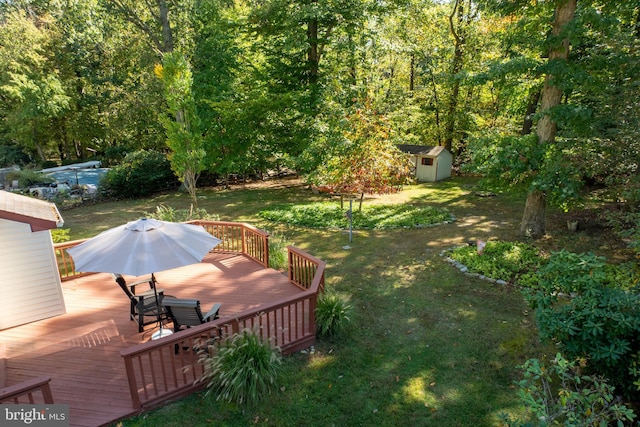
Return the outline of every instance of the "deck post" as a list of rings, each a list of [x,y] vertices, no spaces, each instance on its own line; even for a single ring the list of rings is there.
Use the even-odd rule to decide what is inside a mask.
[[[45,404],[54,404],[54,401],[52,393],[50,386],[50,377],[49,380],[41,386],[41,390]]]
[[[242,253],[245,254],[247,253],[246,243],[246,239],[247,229],[246,225],[242,224],[241,231],[242,229],[241,238]]]
[[[264,267],[267,268],[269,267],[269,235],[266,235],[264,239],[264,246],[263,250],[264,256]]]
[[[142,405],[137,389],[135,374],[132,359],[131,357],[125,357],[124,360],[125,366],[125,370],[127,375],[129,386],[133,407],[135,409],[141,409]]]

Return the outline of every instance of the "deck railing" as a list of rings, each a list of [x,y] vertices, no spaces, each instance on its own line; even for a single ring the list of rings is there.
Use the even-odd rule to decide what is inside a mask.
[[[0,389],[0,403],[10,403],[17,404],[21,403],[38,404],[53,404],[54,402],[49,383],[51,378],[47,376],[44,376],[28,380],[16,385]]]
[[[268,249],[269,241],[269,234],[250,225],[241,223],[218,221],[210,221],[198,220],[188,222],[190,223],[202,226],[212,235],[222,240],[220,244],[213,249],[213,252],[238,253],[244,254],[248,256],[265,267],[269,266],[269,253]],[[74,279],[91,273],[76,272],[71,256],[65,250],[84,242],[86,239],[54,244],[54,251],[56,256],[60,277],[62,281]]]
[[[202,377],[203,368],[198,362],[197,349],[203,347],[212,339],[229,336],[247,328],[256,331],[262,338],[269,339],[286,355],[308,347],[315,342],[315,312],[317,295],[324,287],[324,277],[325,263],[294,247],[289,247],[289,275],[291,282],[305,289],[300,294],[272,303],[239,313],[232,318],[218,319],[174,334],[159,340],[147,342],[121,351],[129,381],[133,407],[137,410],[143,407],[148,408],[167,400],[187,395],[204,387],[198,380]]]
[[[214,221],[196,220],[189,223],[203,226],[210,234],[222,240],[220,244],[214,248],[214,252],[239,253],[245,254],[264,266],[268,267],[269,263],[268,248],[269,234],[250,225],[242,223],[219,221]]]
[[[54,244],[54,251],[57,261],[60,278],[63,281],[69,280],[87,275],[91,273],[76,272],[73,260],[66,250],[75,246],[87,240],[86,238],[81,240],[78,240]]]
[[[290,282],[303,289],[307,290],[314,286],[318,269],[321,265],[324,266],[324,262],[310,255],[300,251],[294,247],[290,246],[288,249],[288,273]],[[324,282],[322,279],[322,287]]]

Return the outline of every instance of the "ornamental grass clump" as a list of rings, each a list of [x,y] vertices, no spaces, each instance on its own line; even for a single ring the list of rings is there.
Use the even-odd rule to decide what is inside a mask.
[[[278,233],[270,233],[269,246],[269,267],[281,271],[285,270],[288,266],[288,253],[287,249],[288,243],[287,237]]]
[[[223,341],[219,347],[210,346],[210,351],[202,354],[199,361],[204,365],[204,373],[201,381],[206,382],[208,390],[206,394],[215,393],[217,399],[239,404],[257,402],[272,391],[276,385],[276,381],[282,360],[278,347],[273,347],[270,340],[263,340],[257,331],[245,329]]]
[[[350,322],[353,308],[346,297],[334,291],[325,291],[318,296],[316,310],[316,327],[317,333],[321,336],[334,336],[344,331]]]

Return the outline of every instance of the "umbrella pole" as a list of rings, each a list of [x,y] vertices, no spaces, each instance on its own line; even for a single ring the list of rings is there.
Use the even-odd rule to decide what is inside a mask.
[[[155,340],[161,338],[167,335],[171,335],[173,331],[169,330],[163,330],[162,316],[160,303],[156,287],[156,282],[154,272],[151,275],[151,281],[154,292],[157,310],[157,318],[159,325],[159,331],[153,333],[150,339]]]
[[[151,276],[151,281],[154,292],[154,294],[156,305],[157,317],[160,328],[161,332],[163,328],[161,312],[161,308],[159,298],[156,287],[156,281],[154,273],[152,273]]]

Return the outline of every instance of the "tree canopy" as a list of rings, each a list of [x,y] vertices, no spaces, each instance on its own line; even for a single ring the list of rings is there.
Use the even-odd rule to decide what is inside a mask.
[[[397,148],[393,143],[392,131],[384,117],[365,108],[359,108],[350,115],[346,117],[343,123],[344,128],[328,146],[334,151],[327,156],[328,160],[317,168],[315,172],[310,175],[310,180],[323,190],[342,195],[384,194],[398,191],[410,178],[411,164],[408,157]]]
[[[259,3],[241,0],[187,0],[144,2],[125,0],[22,0],[0,3],[0,142],[2,167],[17,162],[60,164],[97,157],[106,165],[118,164],[128,153],[151,149],[166,154],[189,189],[201,171],[219,179],[230,175],[261,176],[287,167],[316,180],[340,171],[354,191],[378,191],[391,183],[374,171],[391,153],[393,144],[445,145],[454,154],[456,167],[470,168],[504,185],[518,188],[530,196],[522,221],[522,233],[537,236],[544,233],[544,207],[549,203],[569,210],[576,206],[585,183],[604,187],[613,198],[637,209],[640,198],[640,179],[636,169],[640,155],[639,78],[640,8],[636,1],[568,0],[545,1],[447,0],[365,1],[267,0]],[[367,126],[352,121],[364,104],[369,110],[363,118],[384,117],[390,139],[354,137]],[[155,70],[175,60],[190,74],[178,99],[166,80],[157,78]],[[354,157],[360,156],[362,168],[352,171]]]

